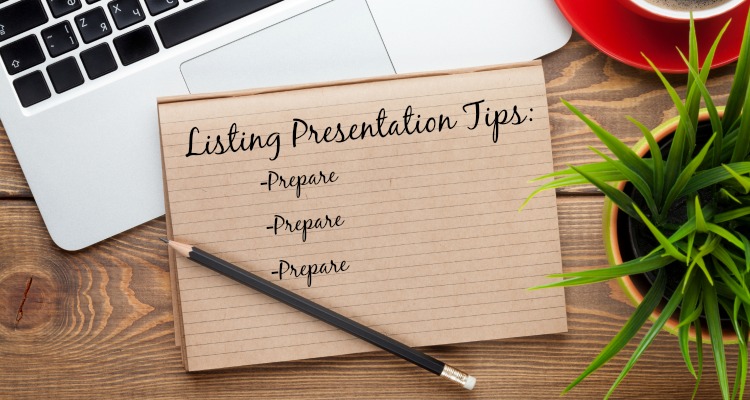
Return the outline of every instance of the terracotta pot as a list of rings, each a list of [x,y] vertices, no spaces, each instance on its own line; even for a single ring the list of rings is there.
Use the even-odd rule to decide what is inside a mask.
[[[617,222],[619,208],[607,198],[605,198],[603,214],[603,233],[607,255],[610,265],[617,265],[623,263],[623,258],[621,254]],[[626,276],[618,279],[620,286],[632,303],[636,306],[641,303],[648,288],[644,282],[646,280],[636,276]],[[674,132],[679,122],[679,116],[667,121],[652,131],[657,142],[661,140]],[[639,156],[644,157],[650,149],[644,137],[632,148]],[[674,316],[666,322],[664,329],[673,334],[677,334],[678,319]],[[724,342],[737,343],[737,337],[732,329],[724,329]],[[709,119],[708,113],[704,108],[699,115],[699,121],[705,121]],[[664,301],[651,316],[652,322],[659,317]],[[707,331],[704,327],[703,342],[711,342]],[[691,340],[695,340],[695,330],[691,327],[690,334]],[[618,187],[621,191],[625,188],[626,182],[620,182]],[[723,116],[723,107],[718,112]]]

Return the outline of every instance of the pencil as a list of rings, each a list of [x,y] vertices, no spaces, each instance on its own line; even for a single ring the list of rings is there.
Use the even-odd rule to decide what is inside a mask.
[[[193,246],[165,239],[161,239],[179,254],[204,266],[273,298],[311,316],[349,333],[431,372],[461,385],[466,389],[472,390],[476,382],[475,378],[434,358],[389,337],[309,300],[228,262],[199,249]]]

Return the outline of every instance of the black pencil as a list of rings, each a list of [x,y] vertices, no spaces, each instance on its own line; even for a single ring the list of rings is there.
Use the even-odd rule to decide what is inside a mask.
[[[179,254],[204,266],[258,291],[322,321],[351,334],[429,371],[459,384],[469,390],[473,389],[476,382],[475,378],[436,359],[393,339],[309,300],[215,256],[192,246],[165,239],[161,239]]]

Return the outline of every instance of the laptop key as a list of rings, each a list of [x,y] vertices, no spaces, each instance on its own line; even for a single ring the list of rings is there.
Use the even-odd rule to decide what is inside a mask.
[[[123,65],[127,66],[155,54],[159,52],[159,47],[149,26],[144,26],[114,39],[113,43]]]
[[[45,57],[38,40],[34,35],[30,35],[0,48],[0,54],[6,69],[11,76],[24,71],[45,61]]]
[[[69,22],[65,21],[46,29],[42,30],[41,34],[49,53],[52,58],[56,57],[73,50],[78,47],[78,42],[73,32],[73,30]]]
[[[80,56],[89,79],[93,80],[117,70],[118,66],[110,48],[107,43],[103,43],[90,49],[83,51]]]
[[[47,0],[50,10],[54,17],[58,18],[68,14],[81,8],[81,0]]]
[[[87,12],[81,14],[76,17],[75,21],[82,39],[87,44],[109,35],[112,31],[104,11],[102,7],[98,7]]]
[[[59,94],[84,84],[84,79],[75,57],[68,57],[47,67],[47,72],[54,88],[57,94]]]
[[[145,0],[146,5],[148,8],[151,15],[155,16],[171,9],[178,6],[178,0]]]
[[[108,3],[108,6],[114,22],[118,29],[124,29],[142,21],[145,19],[145,15],[140,5],[139,0],[115,0]]]
[[[42,73],[40,71],[36,71],[23,77],[16,79],[13,83],[17,95],[21,103],[24,108],[29,107],[51,97],[51,93]]]
[[[195,5],[165,17],[155,23],[156,28],[161,38],[164,47],[168,48],[172,47],[260,10],[281,1],[282,0],[206,0]]]
[[[24,32],[39,26],[47,22],[48,18],[41,0],[22,0],[1,9],[0,10],[0,42],[7,40]]]

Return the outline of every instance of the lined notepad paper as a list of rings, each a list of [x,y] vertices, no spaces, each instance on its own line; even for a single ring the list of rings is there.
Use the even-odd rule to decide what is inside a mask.
[[[424,346],[560,332],[567,330],[563,289],[528,291],[528,287],[549,282],[545,275],[562,272],[555,196],[553,190],[539,196],[522,212],[516,211],[535,185],[528,181],[553,169],[544,79],[540,62],[514,67],[432,74],[226,95],[166,99],[159,104],[170,237],[199,247],[411,346]],[[189,261],[179,257],[174,262],[185,365],[191,371],[309,358],[376,350],[372,346]]]

